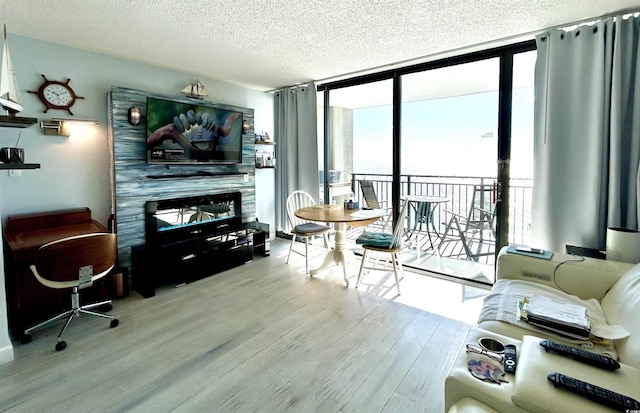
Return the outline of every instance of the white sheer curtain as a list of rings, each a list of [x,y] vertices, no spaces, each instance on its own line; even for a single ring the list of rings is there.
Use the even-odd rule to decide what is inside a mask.
[[[533,239],[535,244],[545,248],[563,252],[566,244],[604,249],[608,225],[638,229],[638,166],[640,159],[640,99],[638,63],[640,18],[632,17],[625,19],[619,16],[568,31],[555,30],[536,37],[538,54],[535,71],[535,154],[533,217]]]
[[[303,190],[311,194],[318,202],[319,184],[319,175],[317,143],[317,107],[316,88],[314,82],[309,85],[282,89],[275,92],[274,104],[276,152],[277,165],[276,172],[275,198],[276,226],[277,230],[288,232],[289,228],[286,207],[286,200],[289,194],[295,190]]]

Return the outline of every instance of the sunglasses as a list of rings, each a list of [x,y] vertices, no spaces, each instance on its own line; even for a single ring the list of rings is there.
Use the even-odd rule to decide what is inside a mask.
[[[478,346],[473,344],[467,344],[466,347],[466,352],[468,353],[472,353],[484,355],[492,359],[501,363],[503,362],[503,358],[504,357],[499,354],[489,351]]]

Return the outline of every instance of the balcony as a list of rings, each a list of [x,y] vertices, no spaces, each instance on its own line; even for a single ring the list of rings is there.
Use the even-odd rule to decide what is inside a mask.
[[[455,176],[402,175],[401,180],[402,195],[440,197],[442,202],[433,203],[427,217],[413,205],[409,209],[406,225],[405,251],[403,255],[403,265],[415,271],[460,282],[464,285],[489,286],[495,282],[495,220],[485,219],[493,225],[473,229],[463,228],[467,218],[478,221],[482,214],[493,214],[495,204],[491,191],[495,179],[489,177]],[[516,179],[510,180],[509,244],[530,244],[531,203],[533,184],[532,179]],[[390,207],[392,177],[388,175],[354,173],[352,177],[351,190],[360,205],[366,205],[360,186],[360,180],[372,181],[378,199]],[[363,228],[351,228],[347,233],[348,242],[353,242],[353,249],[359,250],[355,242]],[[368,231],[382,230],[381,221],[367,227]],[[488,191],[478,191],[478,188],[488,188]],[[463,300],[466,293],[463,286]]]

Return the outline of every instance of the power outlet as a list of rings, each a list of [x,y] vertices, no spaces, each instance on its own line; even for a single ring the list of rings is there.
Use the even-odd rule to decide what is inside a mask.
[[[22,171],[18,169],[10,169],[8,172],[9,176],[12,177],[21,177],[21,173]]]

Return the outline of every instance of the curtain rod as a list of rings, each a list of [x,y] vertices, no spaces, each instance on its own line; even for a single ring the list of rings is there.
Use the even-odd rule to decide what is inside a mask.
[[[315,80],[316,85],[343,79],[377,72],[389,69],[396,68],[422,63],[452,56],[464,54],[487,48],[496,47],[515,42],[529,40],[538,34],[550,31],[579,25],[621,15],[626,15],[640,12],[636,6],[635,8],[629,8],[598,16],[561,24],[546,28],[506,37],[444,51],[405,60],[382,65],[367,69],[350,72],[321,79]],[[302,83],[273,89],[265,91],[264,93],[272,93],[283,89],[308,85],[311,81]]]
[[[264,93],[272,93],[285,89],[289,89],[294,88],[307,86],[314,81],[307,81],[309,82],[305,82],[288,86],[281,87],[264,91]]]

